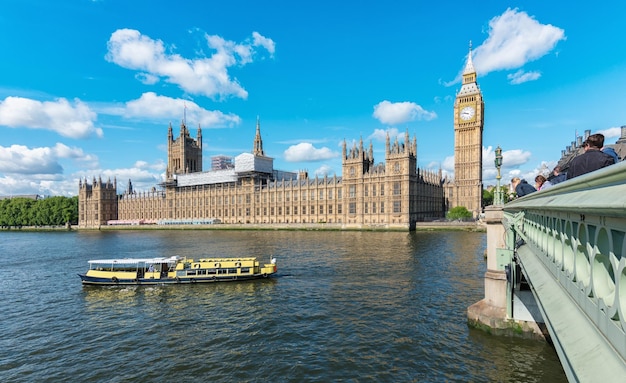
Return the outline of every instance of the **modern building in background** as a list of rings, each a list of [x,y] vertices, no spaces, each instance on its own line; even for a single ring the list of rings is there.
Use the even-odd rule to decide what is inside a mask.
[[[213,171],[218,170],[222,170],[234,168],[234,158],[229,156],[219,155],[217,156],[212,156],[211,159],[211,170]]]

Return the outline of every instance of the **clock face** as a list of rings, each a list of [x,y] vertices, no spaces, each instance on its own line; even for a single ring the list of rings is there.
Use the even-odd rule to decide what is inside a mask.
[[[474,108],[470,106],[467,106],[460,110],[460,118],[463,120],[469,120],[474,117],[475,113],[475,109]]]

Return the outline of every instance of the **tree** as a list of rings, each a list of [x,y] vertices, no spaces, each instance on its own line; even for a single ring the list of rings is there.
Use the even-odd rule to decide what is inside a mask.
[[[494,198],[494,194],[495,188],[494,188],[490,190],[486,189],[483,189],[482,200],[482,206],[489,206],[493,204]]]
[[[462,206],[458,206],[451,209],[447,212],[446,217],[448,220],[469,219],[473,217],[473,214],[469,211],[468,211],[466,207]]]
[[[78,197],[67,197],[57,196],[36,200],[25,198],[15,198],[5,199],[0,201],[0,226],[5,227],[36,226],[52,225],[56,226],[68,223],[76,225],[78,222]]]

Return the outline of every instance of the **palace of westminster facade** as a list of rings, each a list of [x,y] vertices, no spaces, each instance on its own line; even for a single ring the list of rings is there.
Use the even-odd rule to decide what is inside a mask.
[[[272,157],[265,156],[258,119],[252,152],[235,157],[234,166],[221,170],[202,171],[202,131],[199,126],[196,139],[192,138],[185,122],[181,123],[180,135],[175,139],[170,123],[168,133],[168,157],[166,177],[160,188],[147,192],[134,192],[130,179],[125,193],[117,195],[117,183],[94,178],[90,184],[87,179],[79,181],[79,228],[94,228],[114,224],[197,224],[217,222],[228,224],[276,224],[287,225],[320,224],[335,225],[342,228],[363,228],[374,227],[414,229],[417,222],[442,218],[449,209],[456,206],[464,206],[476,216],[481,212],[482,190],[482,137],[484,121],[484,103],[477,83],[470,50],[463,73],[463,83],[454,103],[455,159],[455,180],[444,179],[441,173],[422,170],[417,167],[417,139],[406,134],[403,140],[386,138],[384,163],[375,164],[372,143],[366,148],[361,140],[349,148],[344,140],[342,151],[342,175],[310,178],[306,172],[294,173],[274,170]]]

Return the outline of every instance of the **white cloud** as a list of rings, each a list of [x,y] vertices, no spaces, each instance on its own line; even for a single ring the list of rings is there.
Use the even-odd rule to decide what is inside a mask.
[[[0,102],[0,125],[16,128],[43,129],[53,131],[62,136],[72,138],[86,138],[92,136],[103,137],[102,129],[93,126],[97,116],[86,104],[75,98],[73,105],[66,99],[60,98],[55,101],[40,101],[19,97],[8,97]]]
[[[63,172],[63,168],[58,161],[57,157],[53,155],[51,148],[46,147],[30,149],[25,146],[19,145],[13,145],[9,147],[0,147],[0,170],[4,173],[37,174],[59,174]]]
[[[380,142],[384,142],[387,140],[387,136],[388,134],[390,139],[394,137],[398,136],[398,129],[396,128],[390,128],[388,129],[374,129],[374,133],[370,134],[366,139],[367,140],[372,140]]]
[[[94,167],[97,163],[97,157],[84,154],[82,149],[74,147],[72,148],[58,142],[54,147],[48,147],[30,148],[20,145],[13,145],[9,147],[4,147],[0,146],[0,172],[12,174],[31,175],[42,175],[63,174],[63,168],[59,160],[62,159],[70,159],[83,162],[81,166]]]
[[[392,103],[389,101],[385,100],[374,106],[374,110],[373,117],[377,119],[383,124],[394,125],[400,124],[416,120],[431,120],[437,117],[436,113],[424,110],[420,105],[410,102],[402,102]]]
[[[619,127],[611,127],[611,128],[600,130],[597,133],[603,134],[605,137],[605,139],[610,138],[616,138],[621,136],[621,128]]]
[[[255,31],[252,35],[253,35],[253,42],[254,46],[261,46],[265,48],[270,54],[272,57],[275,52],[275,44],[273,40],[265,37]]]
[[[432,171],[438,171],[440,168],[444,177],[447,175],[449,178],[454,176],[454,156],[449,156],[444,158],[443,162],[437,161],[433,161],[426,165],[425,169]]]
[[[151,170],[161,172],[165,172],[166,168],[166,163],[162,160],[158,160],[154,163],[151,164],[145,161],[136,161],[133,168]]]
[[[539,79],[542,73],[536,71],[532,72],[526,72],[521,69],[516,72],[512,74],[507,74],[507,79],[509,79],[511,84],[515,85],[530,81],[533,81]]]
[[[328,165],[323,165],[314,171],[314,175],[318,177],[331,176],[335,173],[332,167]]]
[[[234,66],[242,66],[251,62],[257,52],[256,47],[262,47],[273,55],[275,48],[274,42],[256,32],[253,33],[253,42],[248,41],[239,44],[215,35],[205,35],[207,45],[213,52],[211,56],[191,59],[185,58],[177,54],[167,53],[165,45],[161,40],[154,40],[134,29],[119,29],[112,34],[108,42],[107,60],[128,69],[142,71],[137,77],[146,84],[153,84],[160,78],[164,78],[168,82],[176,85],[189,93],[221,98],[231,96],[247,99],[247,92],[236,80],[231,78],[227,68]]]
[[[531,156],[531,152],[520,150],[522,149],[511,149],[513,150],[502,151],[502,168],[512,168],[520,166],[525,164],[529,161]],[[483,169],[491,167],[495,169],[495,149],[491,146],[483,147]]]
[[[232,114],[226,114],[220,111],[212,111],[202,108],[192,101],[167,97],[157,95],[153,92],[146,92],[138,99],[127,102],[124,108],[112,112],[121,114],[127,118],[158,118],[171,119],[171,116],[180,115],[185,110],[187,121],[197,122],[204,128],[231,126],[238,124],[242,121],[239,116]]]
[[[553,49],[559,41],[566,39],[563,29],[547,24],[541,24],[533,17],[524,12],[509,8],[501,15],[495,17],[489,21],[488,37],[483,44],[475,49],[473,57],[473,62],[478,74],[483,75],[493,71],[519,68],[527,63],[541,58]]]
[[[284,157],[286,161],[291,162],[316,161],[319,161],[337,157],[339,154],[326,147],[316,148],[310,143],[304,142],[289,147],[284,153]]]
[[[525,164],[529,161],[531,156],[531,152],[520,150],[522,149],[512,149],[514,150],[503,151],[502,155],[503,157],[503,167],[513,167]]]
[[[33,176],[25,177],[17,175],[5,175],[0,177],[0,195],[4,196],[38,194],[38,195],[71,196],[76,195],[78,190],[78,181],[74,182],[65,180],[62,176],[58,175],[54,176]]]
[[[146,85],[152,85],[156,84],[159,80],[159,77],[148,73],[139,73],[135,75],[135,78],[142,83]]]
[[[405,133],[399,133],[398,128],[389,128],[387,129],[375,129],[371,135],[366,138],[366,140],[374,140],[380,142],[385,142],[388,135],[392,140],[398,137],[398,140],[403,140]]]

